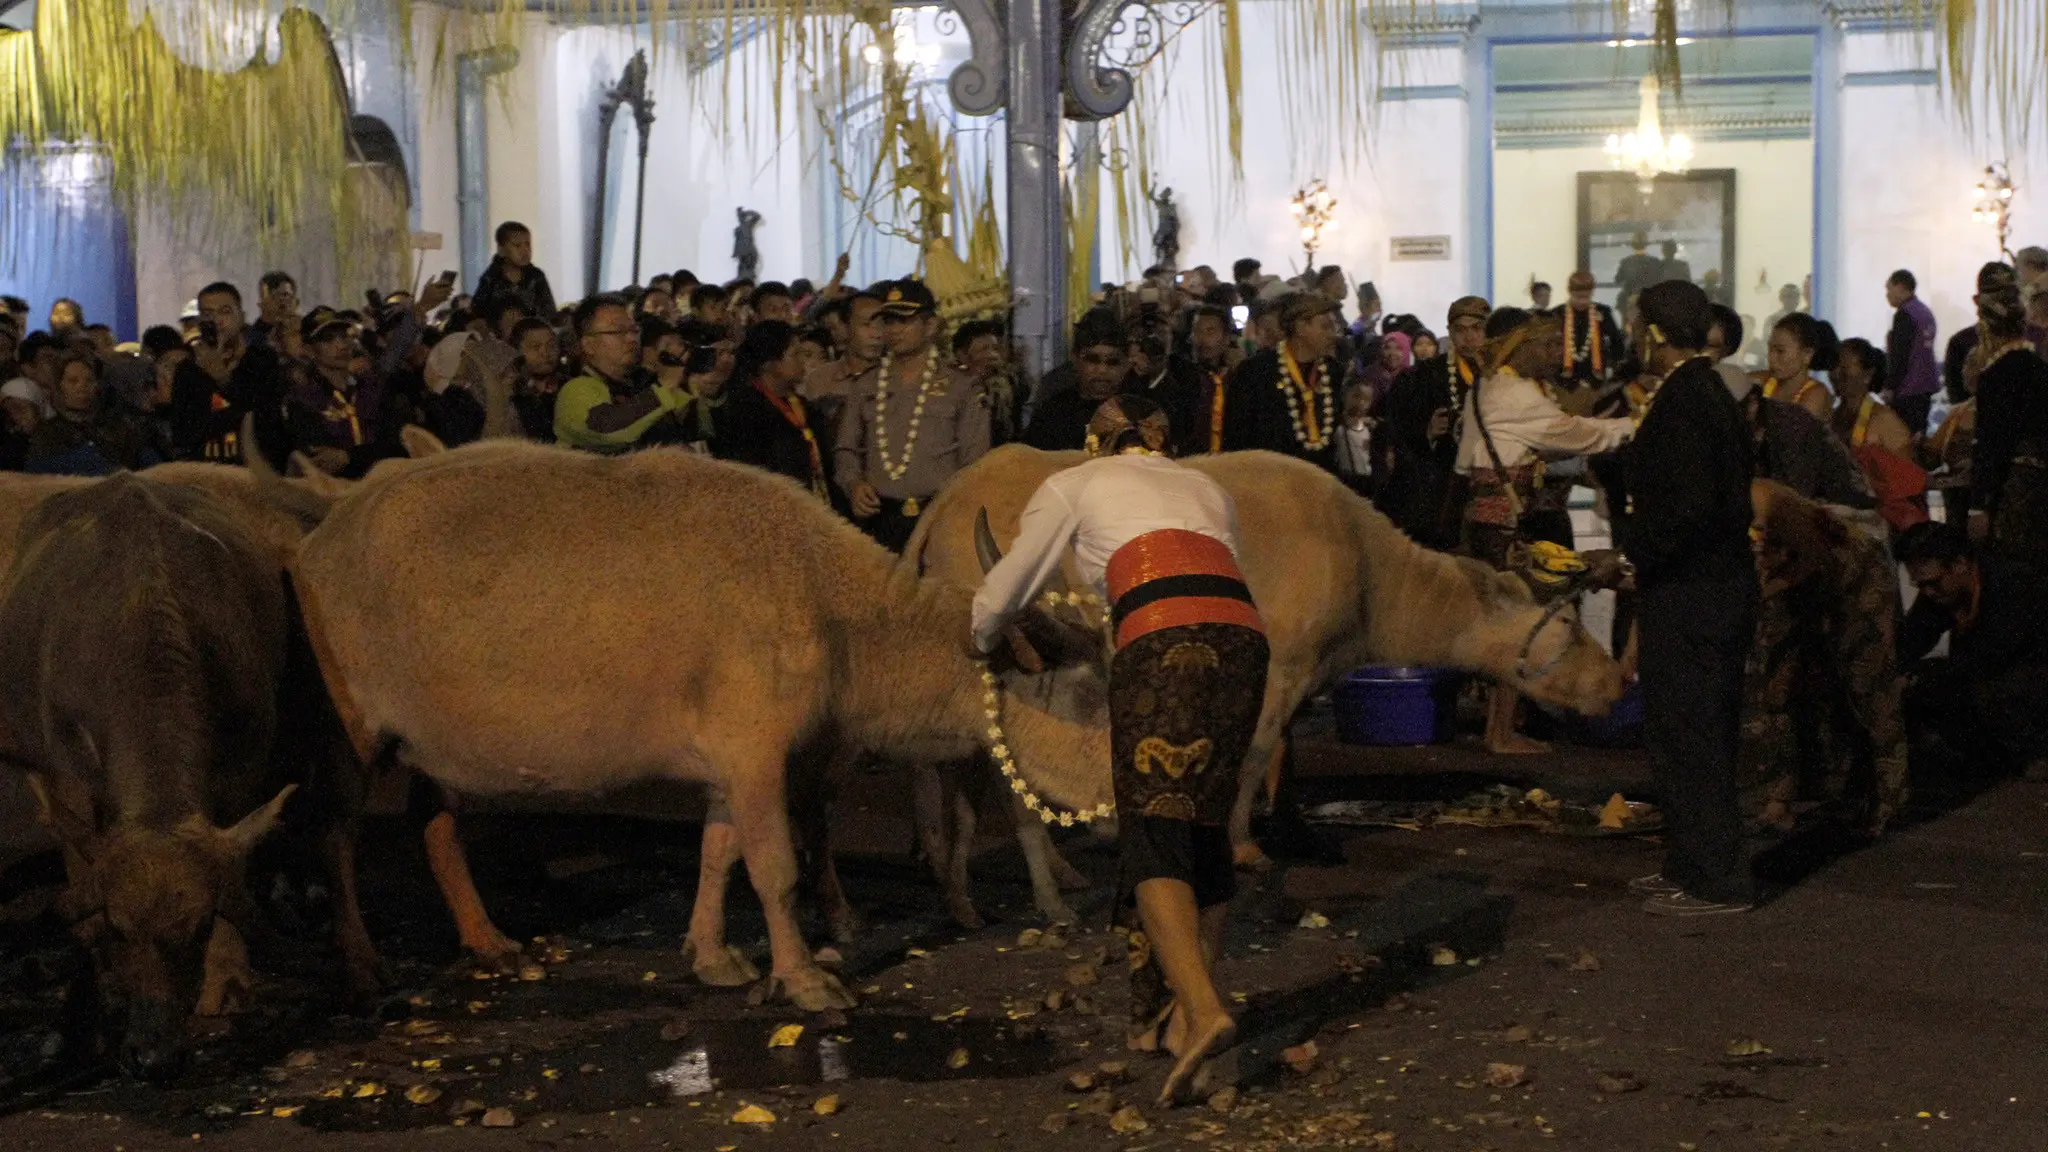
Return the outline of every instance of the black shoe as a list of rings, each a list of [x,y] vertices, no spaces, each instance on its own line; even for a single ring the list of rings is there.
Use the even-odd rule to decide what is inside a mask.
[[[1648,897],[1669,895],[1682,892],[1682,888],[1659,872],[1630,880],[1627,886],[1630,892]]]
[[[1646,913],[1663,917],[1690,918],[1747,913],[1755,907],[1754,902],[1720,902],[1703,899],[1681,891],[1649,898],[1642,906]]]

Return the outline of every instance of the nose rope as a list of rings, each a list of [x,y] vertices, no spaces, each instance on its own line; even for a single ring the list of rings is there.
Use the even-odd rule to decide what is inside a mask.
[[[1557,653],[1538,670],[1532,673],[1528,666],[1528,659],[1540,633],[1567,608],[1576,604],[1578,595],[1583,591],[1585,582],[1582,577],[1574,576],[1562,591],[1549,603],[1520,646],[1516,663],[1517,680],[1527,683],[1541,680],[1555,670],[1570,650],[1570,643],[1561,645]]]

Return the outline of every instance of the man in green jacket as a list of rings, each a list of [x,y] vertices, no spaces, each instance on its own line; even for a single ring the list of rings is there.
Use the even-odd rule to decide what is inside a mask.
[[[639,333],[628,302],[620,296],[607,294],[590,297],[577,307],[573,318],[585,371],[561,387],[555,403],[554,428],[557,441],[566,446],[612,456],[637,448],[651,429],[690,399],[682,389],[659,383],[643,375],[639,368]]]

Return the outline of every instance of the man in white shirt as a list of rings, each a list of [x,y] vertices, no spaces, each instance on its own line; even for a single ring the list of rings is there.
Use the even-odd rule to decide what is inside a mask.
[[[1109,676],[1112,764],[1122,862],[1119,907],[1134,899],[1143,932],[1132,935],[1132,1048],[1152,1051],[1163,1043],[1177,1058],[1159,1099],[1170,1104],[1210,1055],[1229,1045],[1236,1029],[1216,990],[1208,967],[1220,953],[1225,915],[1235,884],[1227,827],[1239,775],[1263,702],[1269,650],[1262,622],[1235,559],[1239,544],[1232,500],[1214,480],[1165,457],[1171,433],[1163,410],[1147,397],[1118,396],[1102,404],[1088,427],[1089,462],[1051,476],[1027,504],[1010,554],[990,569],[973,606],[973,639],[982,652],[993,650],[1008,623],[1024,611],[1072,549],[1080,573],[1108,603],[1116,648]]]
[[[1462,551],[1503,571],[1525,571],[1527,548],[1541,539],[1569,547],[1569,539],[1557,540],[1528,515],[1544,490],[1546,459],[1602,454],[1620,447],[1633,435],[1634,423],[1626,417],[1605,419],[1567,414],[1548,390],[1562,370],[1563,338],[1560,319],[1503,307],[1488,322],[1487,376],[1476,386],[1463,414],[1464,430],[1459,443],[1457,470],[1471,478],[1471,491],[1464,522]],[[1495,753],[1540,753],[1546,747],[1513,731],[1518,695],[1504,686],[1496,686],[1491,697],[1485,743]]]

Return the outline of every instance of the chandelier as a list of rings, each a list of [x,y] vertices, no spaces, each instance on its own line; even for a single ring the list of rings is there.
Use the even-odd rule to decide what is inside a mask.
[[[1605,150],[1615,168],[1636,173],[1643,195],[1649,195],[1659,174],[1685,172],[1694,156],[1692,140],[1681,132],[1666,137],[1661,128],[1659,105],[1660,85],[1656,74],[1644,75],[1640,85],[1640,106],[1638,126],[1633,133],[1609,135]]]
[[[2011,204],[2016,188],[2011,181],[2006,163],[2000,162],[1987,166],[1983,177],[1974,187],[1975,205],[1972,214],[1973,221],[1995,225],[2001,254],[2010,260],[2010,218]]]
[[[1305,254],[1307,271],[1312,274],[1315,269],[1315,256],[1325,233],[1336,228],[1335,210],[1337,201],[1323,180],[1319,178],[1298,190],[1290,204],[1290,213],[1296,220]]]

